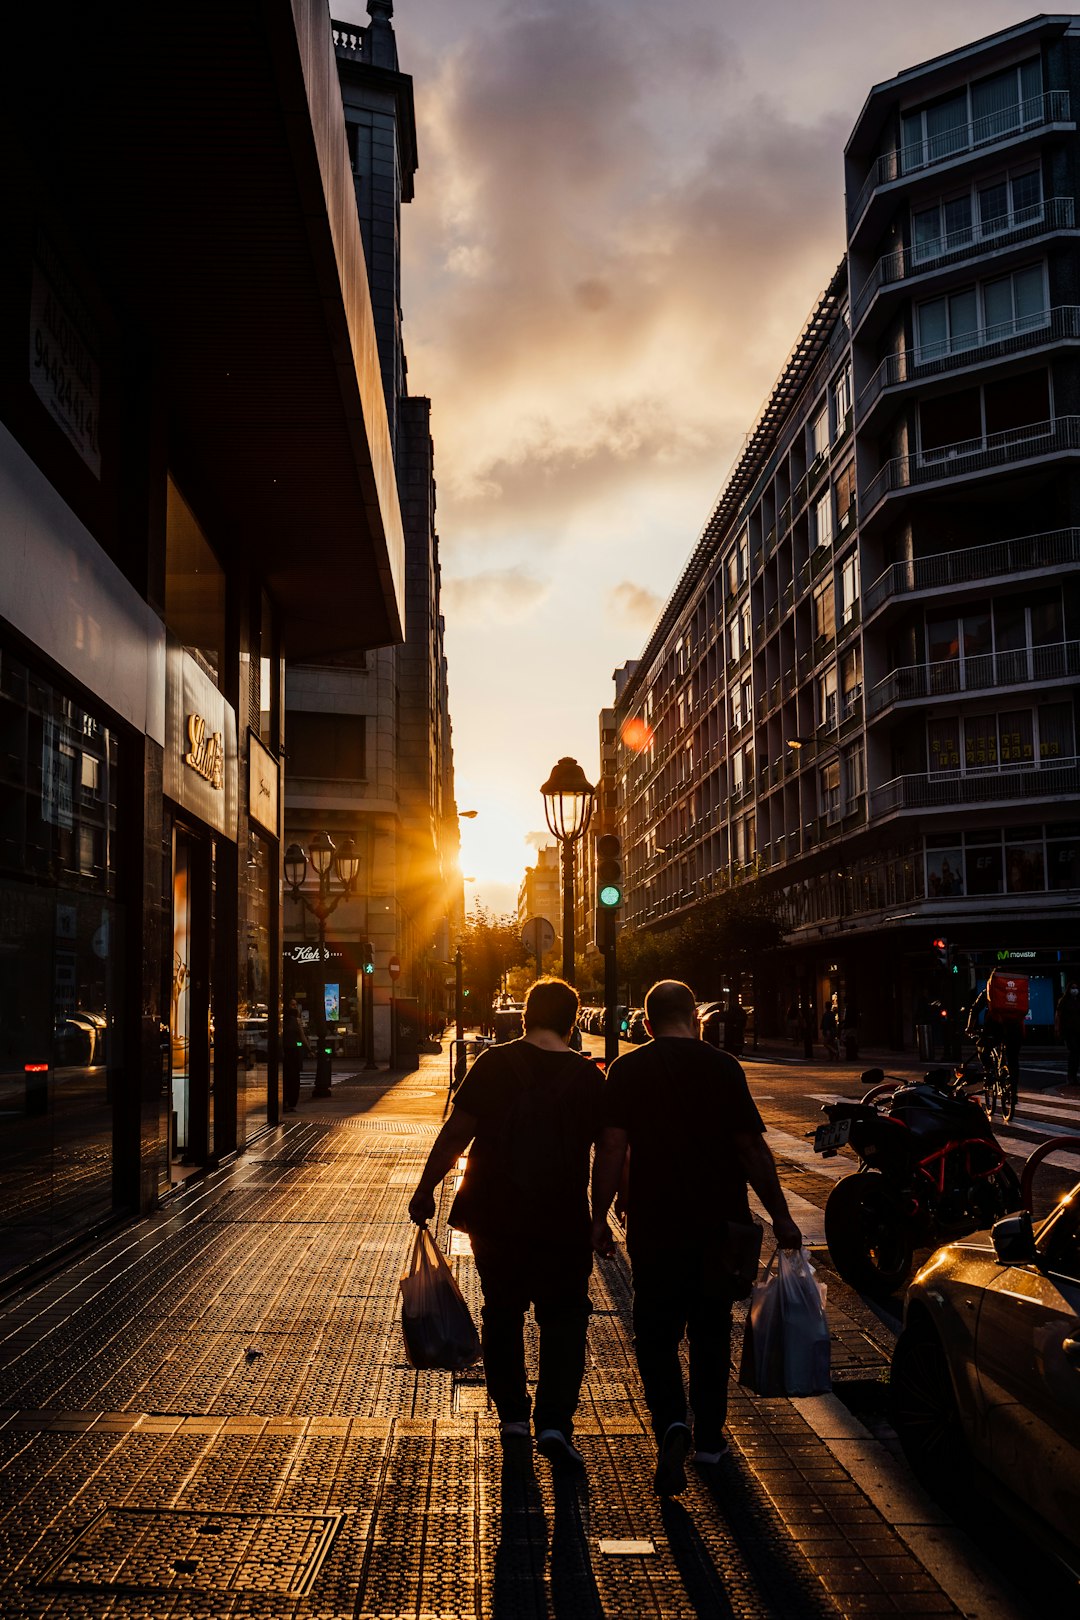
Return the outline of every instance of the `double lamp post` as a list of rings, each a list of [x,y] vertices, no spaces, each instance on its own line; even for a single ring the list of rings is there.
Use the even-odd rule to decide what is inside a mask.
[[[574,953],[575,917],[574,880],[574,846],[584,835],[591,821],[595,800],[595,791],[577,761],[564,756],[557,763],[542,788],[547,826],[561,847],[562,887],[563,978],[572,986],[575,982]]]

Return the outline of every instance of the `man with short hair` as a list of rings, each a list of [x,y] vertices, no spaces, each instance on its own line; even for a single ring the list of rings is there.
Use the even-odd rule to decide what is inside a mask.
[[[700,1040],[694,992],[678,980],[656,983],[645,998],[646,1026],[653,1040],[618,1058],[609,1069],[604,1098],[604,1124],[593,1165],[593,1246],[602,1257],[615,1252],[607,1215],[628,1158],[627,1245],[633,1269],[635,1350],[658,1447],[655,1487],[662,1495],[676,1494],[686,1486],[684,1463],[693,1446],[697,1464],[717,1463],[729,1447],[723,1432],[726,1415],[733,1299],[746,1292],[723,1262],[717,1265],[717,1247],[730,1222],[745,1229],[752,1223],[746,1184],[752,1185],[771,1217],[777,1242],[785,1248],[801,1248],[801,1233],[790,1215],[771,1154],[763,1139],[764,1127],[738,1060]],[[689,1394],[695,1422],[692,1434],[678,1350],[684,1334],[689,1341]]]
[[[530,1406],[524,1351],[524,1314],[532,1303],[539,1330],[539,1373],[532,1416],[539,1450],[555,1463],[582,1465],[582,1457],[570,1441],[585,1363],[592,1253],[588,1192],[590,1151],[599,1129],[603,1082],[595,1064],[568,1049],[580,1005],[575,989],[560,979],[544,978],[532,984],[523,1007],[524,1037],[482,1052],[457,1091],[454,1110],[434,1143],[408,1213],[421,1226],[435,1215],[434,1189],[469,1147],[465,1176],[449,1215],[449,1224],[469,1232],[484,1300],[481,1337],[487,1388],[499,1415],[503,1442],[529,1439]]]

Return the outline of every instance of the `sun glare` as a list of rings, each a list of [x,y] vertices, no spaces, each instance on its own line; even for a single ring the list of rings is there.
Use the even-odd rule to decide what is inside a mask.
[[[652,729],[645,720],[639,717],[635,717],[627,720],[623,726],[621,735],[624,745],[635,752],[642,752],[651,743],[653,735]]]

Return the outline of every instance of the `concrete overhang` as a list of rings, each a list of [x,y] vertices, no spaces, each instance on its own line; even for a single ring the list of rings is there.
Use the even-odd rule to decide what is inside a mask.
[[[195,0],[178,7],[90,8],[62,2],[18,19],[17,84],[5,111],[26,154],[115,304],[145,330],[168,404],[170,449],[215,513],[214,536],[247,557],[283,610],[287,653],[293,657],[399,642],[404,626],[404,538],[329,17],[325,0]]]

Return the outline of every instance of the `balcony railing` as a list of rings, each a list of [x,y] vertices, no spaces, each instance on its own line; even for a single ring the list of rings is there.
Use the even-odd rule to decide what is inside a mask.
[[[343,52],[355,57],[366,55],[365,46],[366,29],[358,25],[333,21],[331,27],[335,47],[338,52]]]
[[[1048,124],[1071,121],[1068,91],[1049,91],[938,134],[929,140],[886,152],[877,159],[869,172],[848,213],[849,226],[853,227],[861,217],[871,196],[876,189],[905,175],[919,172],[1010,136]]]
[[[1058,306],[958,336],[947,342],[933,344],[887,356],[861,393],[859,401],[860,416],[864,415],[875,400],[888,388],[1017,353],[1022,353],[1050,342],[1080,339],[1080,306]]]
[[[1011,650],[895,669],[868,693],[868,717],[873,717],[896,702],[924,699],[1070,677],[1080,674],[1080,641],[1067,642]]]
[[[864,593],[865,612],[868,616],[890,598],[943,589],[1022,572],[1080,564],[1080,528],[1066,528],[992,543],[978,547],[895,563],[885,570]]]
[[[1005,247],[1054,230],[1074,229],[1075,209],[1072,197],[1056,197],[924,242],[915,247],[899,247],[880,258],[854,300],[853,321],[858,324],[879,288],[963,258],[985,249]]]
[[[868,486],[864,506],[864,520],[886,495],[899,489],[933,483],[963,475],[987,471],[1016,462],[1057,453],[1080,450],[1080,416],[1064,416],[1052,421],[1025,425],[981,437],[893,458],[883,466]]]
[[[1006,800],[1071,796],[1080,791],[1080,760],[1074,757],[1016,766],[1003,765],[985,771],[947,774],[938,772],[900,776],[873,791],[871,795],[871,817],[877,817],[898,811],[968,805]]]

